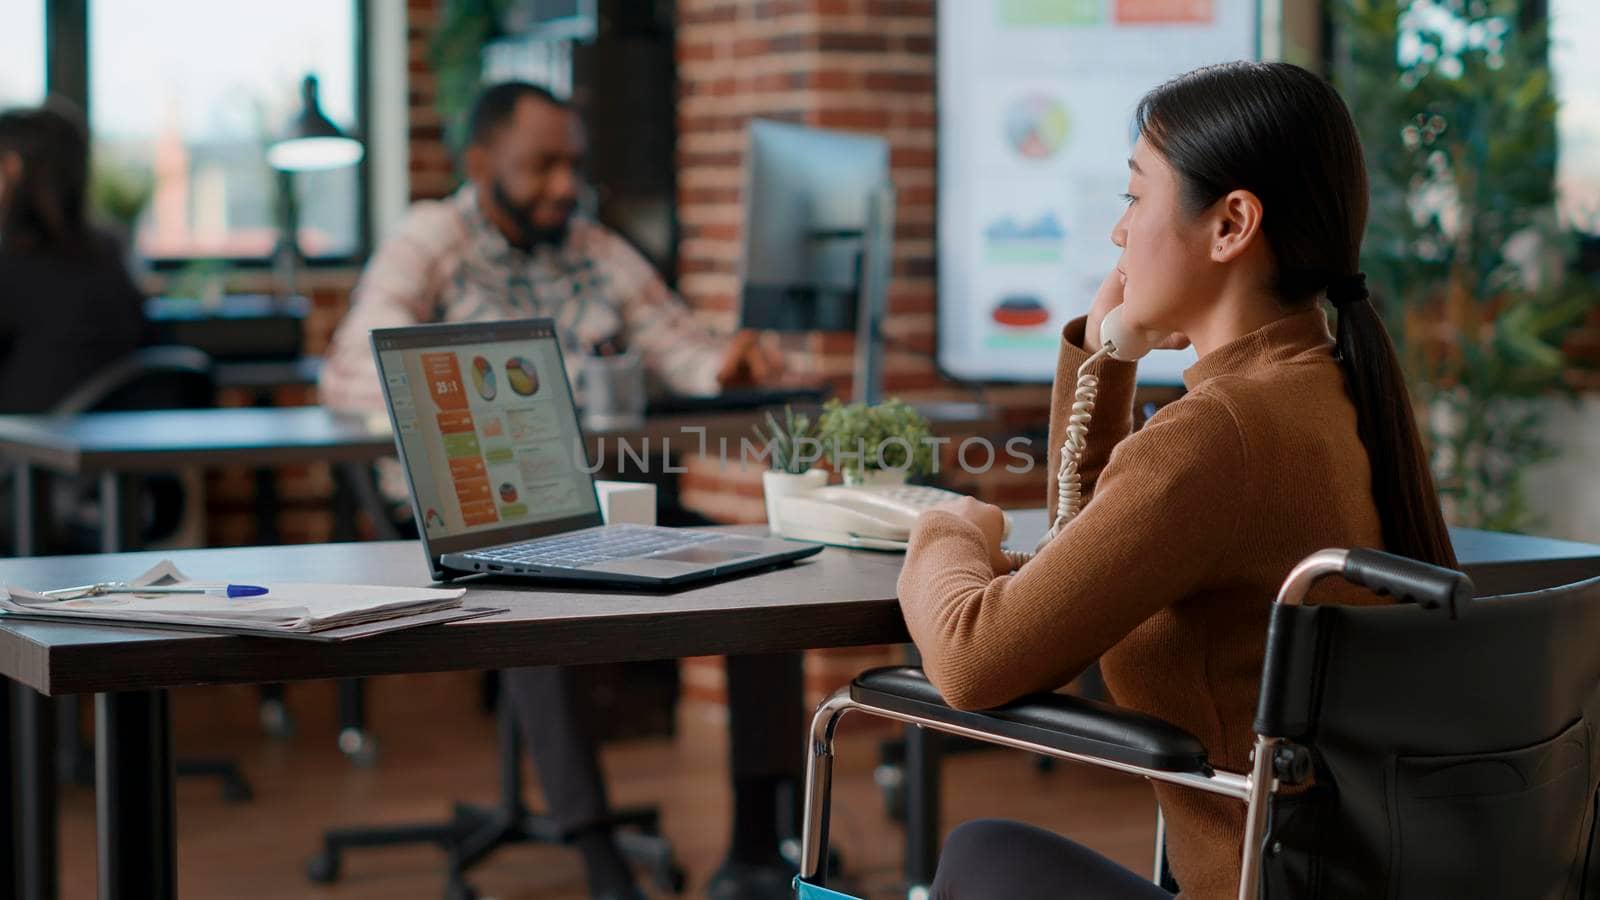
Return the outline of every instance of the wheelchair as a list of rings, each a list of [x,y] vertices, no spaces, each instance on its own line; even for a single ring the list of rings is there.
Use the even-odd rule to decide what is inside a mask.
[[[989,711],[952,710],[917,668],[871,669],[824,701],[813,718],[809,739],[801,872],[795,883],[801,900],[845,897],[825,887],[833,738],[842,715],[857,712],[1063,760],[1094,765],[1231,798],[1245,806],[1245,828],[1237,896],[1241,900],[1324,898],[1492,898],[1498,900],[1600,897],[1600,578],[1533,592],[1476,599],[1467,575],[1372,550],[1319,550],[1292,569],[1271,608],[1249,772],[1216,771],[1198,739],[1164,720],[1104,703],[1051,693],[1033,695]],[[1379,606],[1307,605],[1312,584],[1333,575],[1399,601]],[[1158,834],[1156,878],[1163,868]]]

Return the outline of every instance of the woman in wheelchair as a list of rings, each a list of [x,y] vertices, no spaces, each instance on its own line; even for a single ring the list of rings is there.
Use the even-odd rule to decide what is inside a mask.
[[[1001,549],[1002,516],[997,508],[967,498],[929,511],[916,523],[899,586],[902,609],[930,679],[956,708],[983,709],[1064,685],[1098,658],[1114,702],[1175,723],[1201,739],[1218,769],[1246,772],[1269,607],[1275,590],[1296,562],[1325,546],[1369,546],[1453,568],[1455,561],[1395,353],[1357,267],[1368,201],[1362,149],[1346,106],[1324,79],[1285,63],[1232,63],[1197,70],[1154,89],[1138,105],[1125,211],[1110,237],[1123,253],[1083,318],[1063,329],[1050,426],[1050,508],[1056,508],[1062,444],[1083,379],[1099,379],[1091,414],[1078,402],[1076,487],[1087,501],[1076,516],[1069,509],[1034,557],[1017,568]],[[1016,824],[978,821],[957,829],[944,848],[933,896],[947,898],[1120,898],[1169,896],[1149,881],[1065,839]],[[1243,806],[1217,795],[1158,785],[1171,866],[1185,898],[1231,898],[1238,887]],[[1200,360],[1183,375],[1188,393],[1132,432],[1135,364],[1101,355],[1101,320],[1118,307],[1125,326],[1168,335],[1158,347],[1195,346]],[[1375,603],[1376,596],[1328,583],[1312,594],[1320,602]]]

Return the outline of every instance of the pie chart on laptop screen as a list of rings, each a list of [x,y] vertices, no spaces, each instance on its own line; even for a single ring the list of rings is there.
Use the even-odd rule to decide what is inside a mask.
[[[493,401],[497,394],[496,374],[486,357],[478,356],[472,360],[471,371],[472,380],[475,388],[480,397],[486,401]]]
[[[532,362],[525,358],[519,357],[514,357],[506,362],[507,381],[513,392],[524,397],[533,396],[539,390],[539,381],[536,369]]]

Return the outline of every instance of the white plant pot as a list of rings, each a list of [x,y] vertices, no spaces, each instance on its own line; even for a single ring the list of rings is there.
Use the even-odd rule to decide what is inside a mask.
[[[762,473],[765,506],[770,532],[774,535],[782,535],[778,514],[781,498],[791,495],[808,492],[827,485],[828,472],[818,469],[814,469],[798,474],[769,470]]]

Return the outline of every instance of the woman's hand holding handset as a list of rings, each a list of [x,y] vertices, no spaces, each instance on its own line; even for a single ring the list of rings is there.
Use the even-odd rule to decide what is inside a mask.
[[[1120,270],[1113,270],[1102,283],[1094,299],[1086,324],[1085,349],[1097,358],[1105,348],[1113,358],[1134,362],[1155,349],[1183,349],[1190,344],[1183,334],[1163,334],[1131,327],[1123,322],[1123,286],[1125,280]],[[1077,513],[1080,503],[1080,488],[1077,473],[1099,379],[1088,373],[1093,357],[1081,368],[1058,479],[1058,507],[1051,526],[1040,547],[1057,533]],[[935,506],[930,510],[953,514],[977,526],[982,533],[994,572],[998,576],[1019,567],[1034,554],[1003,550],[1003,514],[998,508],[969,497],[964,497]]]
[[[1103,281],[1094,298],[1087,318],[1083,349],[1092,353],[1098,351],[1109,337],[1117,350],[1110,355],[1124,361],[1136,361],[1151,350],[1180,350],[1189,346],[1189,340],[1182,334],[1163,334],[1127,327],[1122,321],[1121,308],[1123,304],[1125,277],[1120,270],[1114,268]]]

